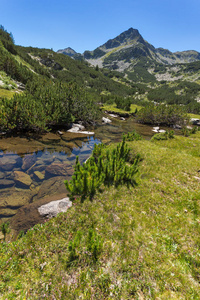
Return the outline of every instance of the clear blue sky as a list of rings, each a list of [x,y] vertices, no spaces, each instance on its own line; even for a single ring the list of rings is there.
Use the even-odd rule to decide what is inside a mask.
[[[81,53],[85,50],[93,50],[104,43],[109,39],[115,37],[124,31],[132,27],[139,30],[144,39],[156,47],[161,47],[169,49],[171,51],[196,50],[200,52],[200,0],[70,0],[0,0],[0,23],[8,32],[12,32],[17,45],[38,47],[41,48],[53,48],[54,51],[68,47],[72,48],[76,51]]]

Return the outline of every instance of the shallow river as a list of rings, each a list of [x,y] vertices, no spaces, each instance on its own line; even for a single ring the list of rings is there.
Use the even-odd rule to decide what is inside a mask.
[[[33,136],[25,137],[9,137],[0,139],[0,220],[4,221],[15,215],[19,208],[30,203],[53,196],[58,198],[66,194],[66,189],[64,184],[64,180],[69,179],[73,173],[73,167],[77,154],[82,164],[90,155],[95,144],[102,143],[108,144],[111,142],[118,142],[122,140],[122,134],[133,130],[134,129],[148,140],[152,135],[152,127],[135,123],[133,118],[130,118],[125,121],[113,118],[111,124],[99,124],[94,128],[87,129],[95,132],[95,135],[89,137],[82,134],[74,134],[63,131],[63,136],[56,133],[50,133],[37,137]]]

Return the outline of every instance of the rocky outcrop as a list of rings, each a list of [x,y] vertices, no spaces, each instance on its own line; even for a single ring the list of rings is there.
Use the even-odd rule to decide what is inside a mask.
[[[62,199],[61,200],[53,201],[44,205],[43,205],[40,207],[38,209],[39,214],[43,217],[51,218],[57,216],[58,213],[62,212],[66,212],[68,208],[72,206],[72,202],[70,201],[68,197]]]
[[[73,57],[76,53],[76,51],[69,47],[67,48],[58,50],[57,53],[68,55],[68,56]]]
[[[79,124],[72,124],[72,128],[69,129],[68,132],[75,133],[81,133],[87,135],[94,135],[94,132],[84,131],[85,127],[83,125]]]

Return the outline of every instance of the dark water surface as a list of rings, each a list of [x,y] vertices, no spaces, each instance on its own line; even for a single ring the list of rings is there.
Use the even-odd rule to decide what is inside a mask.
[[[49,133],[39,137],[9,137],[0,139],[0,217],[2,222],[15,215],[18,209],[26,204],[54,195],[60,195],[66,193],[64,180],[69,179],[73,173],[73,167],[77,154],[81,163],[82,163],[90,156],[95,144],[103,143],[108,144],[111,142],[118,142],[122,140],[122,134],[133,130],[134,129],[148,140],[153,135],[152,127],[135,123],[134,119],[130,118],[125,121],[113,118],[111,124],[100,124],[94,128],[87,129],[95,132],[95,136],[88,136],[81,134],[68,133],[63,131],[63,136],[56,133]]]

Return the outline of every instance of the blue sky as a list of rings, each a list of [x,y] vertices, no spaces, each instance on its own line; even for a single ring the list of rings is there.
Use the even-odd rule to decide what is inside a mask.
[[[53,48],[54,51],[68,47],[72,48],[76,51],[81,53],[85,50],[93,50],[107,41],[108,39],[113,38],[131,27],[138,29],[143,38],[156,47],[161,47],[169,49],[171,51],[196,50],[200,52],[200,0],[112,0],[34,0],[0,0],[0,23],[8,32],[12,32],[17,45],[38,47],[41,48]]]

